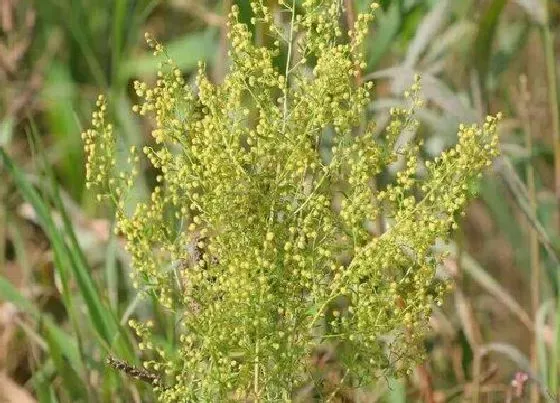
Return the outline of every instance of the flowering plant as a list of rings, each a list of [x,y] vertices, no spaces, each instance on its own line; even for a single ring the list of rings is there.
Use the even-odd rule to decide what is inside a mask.
[[[108,198],[115,202],[117,229],[125,238],[132,258],[134,284],[156,295],[160,304],[182,318],[177,326],[178,346],[172,354],[159,347],[152,336],[152,322],[130,322],[141,339],[139,348],[152,351],[144,366],[166,377],[155,386],[161,401],[288,401],[302,384],[322,380],[317,350],[333,346],[332,366],[338,375],[332,395],[345,386],[356,387],[386,375],[406,373],[423,355],[422,341],[433,303],[439,303],[446,285],[434,275],[442,257],[431,250],[437,240],[447,240],[470,194],[469,189],[497,153],[496,117],[489,117],[482,126],[459,127],[457,145],[434,160],[419,164],[420,144],[398,145],[399,134],[416,126],[415,110],[421,106],[419,78],[406,93],[407,107],[392,109],[389,123],[378,136],[366,113],[373,84],[359,82],[365,63],[361,48],[376,6],[358,16],[350,32],[343,32],[338,22],[343,11],[339,0],[304,0],[299,8],[279,2],[291,15],[287,27],[274,20],[272,11],[258,1],[252,2],[253,24],[263,24],[275,38],[272,48],[255,46],[247,26],[239,22],[235,5],[228,18],[231,68],[221,84],[212,84],[201,64],[194,86],[189,85],[162,45],[147,35],[148,43],[162,60],[155,87],[136,81],[134,87],[142,101],[133,108],[140,116],[154,116],[153,143],[142,150],[158,173],[150,201],[139,203],[130,215],[124,203],[136,179],[139,154],[134,147],[130,150],[130,171],[116,172],[116,138],[108,121],[106,101],[100,96],[90,129],[83,134],[87,159],[87,184],[97,188],[99,199]],[[389,166],[403,163],[394,180],[387,182]],[[284,48],[286,57],[283,71],[276,68]]]

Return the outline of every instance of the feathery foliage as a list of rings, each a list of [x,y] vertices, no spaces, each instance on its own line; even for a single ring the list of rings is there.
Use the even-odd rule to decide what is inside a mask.
[[[271,11],[260,2],[251,3],[255,17],[252,24],[263,24],[275,39],[272,48],[255,46],[247,26],[239,22],[235,6],[229,16],[231,69],[221,84],[212,84],[201,65],[194,86],[189,85],[162,45],[147,35],[148,43],[162,60],[155,87],[136,81],[134,88],[142,101],[133,110],[155,120],[154,144],[142,150],[159,175],[150,201],[137,204],[133,213],[126,212],[125,201],[133,188],[140,154],[133,146],[130,151],[128,172],[116,172],[117,140],[106,115],[106,100],[100,96],[90,129],[83,134],[87,156],[87,186],[96,188],[100,199],[110,199],[116,206],[117,229],[125,238],[133,261],[135,285],[158,296],[159,303],[182,318],[177,325],[178,350],[165,352],[157,343],[152,322],[131,321],[141,340],[139,349],[147,351],[145,368],[166,376],[156,387],[161,401],[220,401],[227,400],[288,401],[297,388],[320,377],[313,356],[322,345],[336,346],[335,360],[341,384],[357,387],[390,374],[407,372],[423,355],[422,342],[433,303],[439,303],[447,283],[434,275],[443,257],[431,250],[437,240],[447,240],[469,196],[472,185],[497,153],[496,124],[500,117],[490,117],[480,126],[459,127],[457,145],[434,160],[419,167],[420,144],[399,144],[400,134],[416,127],[415,110],[421,106],[419,78],[405,95],[409,106],[392,110],[389,125],[377,136],[365,109],[371,98],[372,82],[359,82],[365,63],[361,48],[376,6],[358,16],[350,32],[344,32],[339,23],[343,10],[339,1],[304,0],[300,8],[280,2],[291,14],[287,27],[273,20]],[[392,183],[376,191],[390,165],[401,167]],[[275,69],[282,47],[288,49],[285,70]],[[332,136],[332,146],[323,154],[326,135]]]

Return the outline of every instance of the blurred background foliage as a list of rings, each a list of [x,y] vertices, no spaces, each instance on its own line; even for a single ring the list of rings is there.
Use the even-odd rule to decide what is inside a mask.
[[[132,114],[132,79],[152,80],[157,65],[144,43],[144,32],[149,31],[165,44],[185,74],[195,71],[199,60],[205,62],[217,82],[228,69],[224,16],[234,2],[240,6],[242,20],[251,20],[248,0],[0,0],[0,397],[12,402],[153,401],[149,387],[105,366],[107,353],[137,365],[139,352],[126,322],[130,316],[155,318],[162,338],[172,349],[175,324],[148,299],[139,297],[128,282],[129,265],[120,240],[111,233],[110,212],[85,192],[81,130],[99,93],[108,93],[123,147],[149,143],[149,131]],[[426,343],[428,358],[406,379],[380,380],[371,390],[355,392],[351,401],[422,402],[481,401],[560,401],[560,129],[558,83],[560,68],[560,0],[383,0],[365,50],[369,63],[362,79],[375,81],[377,96],[369,108],[382,128],[390,107],[402,103],[401,95],[416,71],[422,74],[426,108],[418,113],[422,124],[415,135],[424,139],[428,158],[454,143],[457,124],[479,121],[488,113],[503,112],[506,118],[500,128],[503,154],[475,192],[480,196],[472,203],[452,244],[439,246],[452,252],[443,269],[455,278],[456,286],[442,309],[436,310],[431,320],[433,331]],[[370,0],[343,0],[349,11],[347,25]],[[255,28],[256,41],[266,41],[266,36]],[[144,190],[154,180],[146,172]],[[147,196],[141,187],[138,198]]]

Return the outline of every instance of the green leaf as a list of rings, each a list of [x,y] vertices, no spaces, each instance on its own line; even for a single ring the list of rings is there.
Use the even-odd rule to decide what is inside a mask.
[[[388,382],[387,402],[392,403],[406,403],[406,389],[403,381],[398,379],[391,378]]]
[[[484,91],[488,73],[494,39],[499,18],[508,0],[494,0],[486,9],[480,21],[476,38],[474,43],[473,56],[472,60],[473,66],[477,69],[482,88]]]
[[[175,62],[182,71],[191,70],[197,67],[199,61],[207,61],[216,53],[217,45],[216,34],[218,29],[210,28],[203,32],[193,33],[184,36],[166,45],[166,49],[168,54]],[[123,63],[121,73],[123,77],[127,78],[149,74],[154,74],[157,70],[158,59],[153,57],[152,51],[150,51],[138,57],[135,57]]]
[[[51,379],[45,377],[43,373],[41,377],[34,377],[32,380],[33,389],[40,403],[58,403]]]
[[[41,100],[43,104],[47,121],[56,145],[55,151],[58,156],[57,161],[57,170],[63,180],[63,185],[75,199],[79,200],[84,188],[83,171],[75,168],[83,166],[82,149],[82,144],[78,135],[80,129],[75,118],[77,86],[70,74],[69,67],[65,64],[54,62],[50,67],[45,79],[44,89],[41,94]]]
[[[379,12],[376,18],[378,25],[374,32],[372,40],[368,41],[372,44],[369,50],[368,67],[370,70],[374,68],[389,49],[399,31],[401,23],[400,7],[397,2],[393,2],[386,12]]]

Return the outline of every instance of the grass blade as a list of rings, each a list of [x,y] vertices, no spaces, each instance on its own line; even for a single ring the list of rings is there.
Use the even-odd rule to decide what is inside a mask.
[[[1,147],[0,149],[0,159],[11,175],[26,201],[32,205],[37,214],[39,223],[51,241],[54,253],[55,263],[65,289],[63,297],[71,315],[72,315],[72,306],[71,295],[68,284],[70,280],[70,274],[74,276],[88,310],[94,329],[104,343],[107,348],[112,345],[119,328],[113,313],[102,303],[101,298],[94,283],[89,270],[84,264],[85,260],[71,228],[68,218],[61,208],[61,212],[65,219],[65,235],[70,238],[71,246],[68,245],[61,232],[54,223],[48,206],[19,169]],[[127,349],[122,349],[122,339],[119,345],[119,353],[132,353]],[[80,330],[79,321],[75,321],[76,331]]]
[[[426,49],[436,34],[445,22],[449,15],[449,0],[442,0],[444,1],[437,2],[433,8],[424,18],[417,30],[413,40],[409,45],[406,57],[403,65],[409,68],[413,68],[419,60],[420,56]]]
[[[393,40],[398,33],[402,22],[400,12],[400,7],[397,2],[392,2],[388,10],[383,13],[381,11],[376,19],[378,26],[375,32],[369,51],[368,65],[370,69],[377,66],[384,54],[388,51]]]
[[[503,304],[529,329],[533,329],[533,324],[529,315],[505,289],[494,279],[471,257],[467,253],[463,251],[461,255],[461,260],[460,264],[465,273],[471,277],[487,291],[491,295],[492,295]],[[450,256],[457,257],[456,248],[452,243],[443,249],[450,252]]]
[[[58,347],[63,355],[67,358],[74,368],[81,368],[84,366],[82,361],[74,338],[69,335],[54,323],[51,318],[41,313],[39,309],[26,298],[4,277],[0,277],[0,295],[3,300],[11,302],[22,311],[31,316],[37,322],[49,332],[53,339],[57,341]]]
[[[64,389],[69,395],[73,401],[87,399],[87,392],[89,389],[75,370],[61,349],[61,345],[55,334],[52,333],[50,328],[47,327],[44,332],[49,350],[49,356],[53,361],[54,365],[64,384]]]
[[[477,35],[475,39],[473,51],[473,66],[477,69],[482,90],[486,88],[485,83],[486,83],[492,51],[493,40],[495,35],[500,15],[508,0],[493,0],[485,11],[480,21]]]

